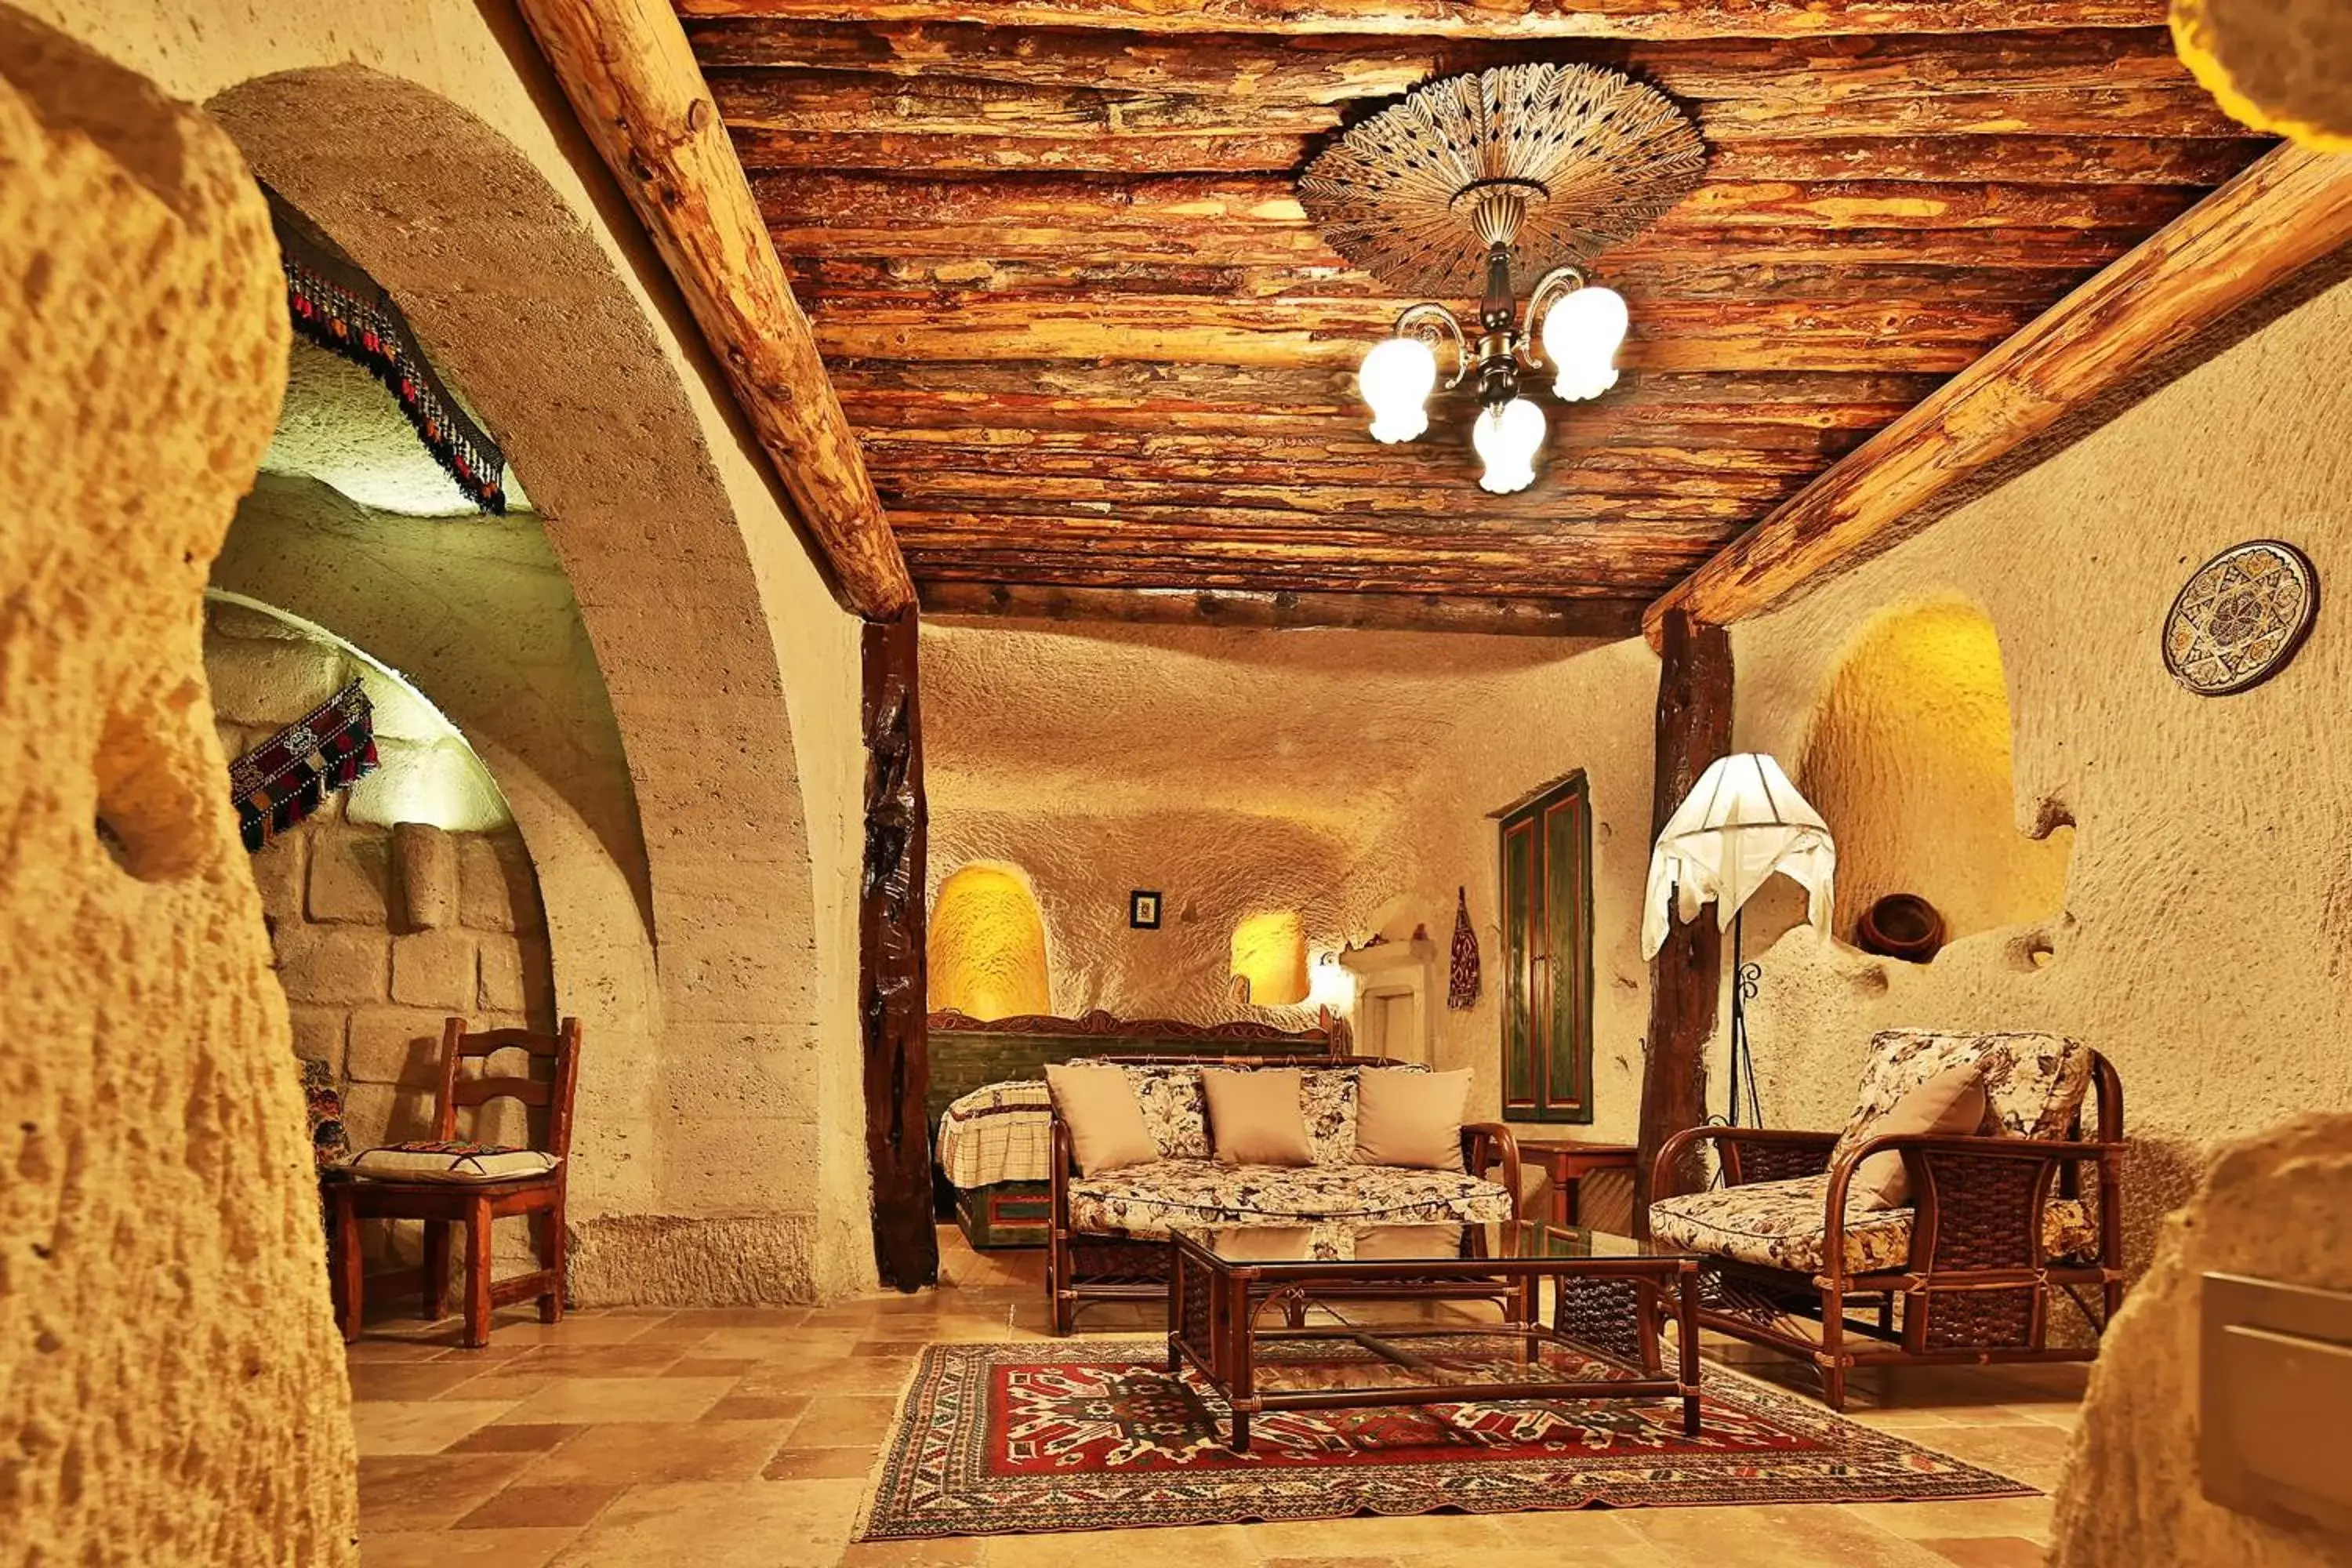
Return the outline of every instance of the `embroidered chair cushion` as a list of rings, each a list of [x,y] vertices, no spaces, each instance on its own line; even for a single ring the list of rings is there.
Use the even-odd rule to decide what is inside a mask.
[[[1366,1166],[1228,1166],[1206,1159],[1161,1162],[1070,1182],[1068,1194],[1071,1226],[1077,1232],[1164,1237],[1174,1226],[1292,1222],[1375,1217],[1403,1223],[1491,1223],[1512,1219],[1515,1195],[1499,1185],[1460,1173]]]
[[[1201,1074],[1215,1156],[1222,1164],[1298,1167],[1313,1164],[1315,1154],[1302,1110],[1303,1074],[1296,1068],[1227,1069],[1209,1068]]]
[[[493,1182],[546,1173],[562,1163],[558,1156],[539,1151],[456,1142],[420,1141],[372,1148],[355,1156],[349,1168],[362,1177],[386,1180],[460,1183]]]
[[[2043,1033],[1948,1034],[1923,1030],[1887,1030],[1873,1037],[1871,1059],[1861,1082],[1856,1107],[1831,1155],[1832,1164],[1860,1144],[1870,1129],[1909,1092],[1952,1068],[1971,1063],[1979,1068],[1990,1123],[2006,1135],[2050,1140],[2063,1138],[2085,1093],[2091,1073],[2092,1052],[2072,1038]]]
[[[1760,1266],[1813,1275],[1823,1271],[1827,1257],[1825,1202],[1829,1177],[1826,1173],[1785,1181],[1749,1184],[1662,1199],[1650,1206],[1653,1238],[1666,1244]],[[1857,1212],[1850,1204],[1844,1225],[1846,1270],[1853,1275],[1900,1268],[1908,1261],[1916,1212],[1910,1208]],[[2079,1199],[2053,1199],[2042,1211],[2042,1246],[2051,1259],[2095,1254],[2099,1244],[2098,1229],[2087,1205]]]

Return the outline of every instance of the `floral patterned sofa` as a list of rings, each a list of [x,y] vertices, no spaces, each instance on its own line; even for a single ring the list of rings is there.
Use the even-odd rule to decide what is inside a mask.
[[[1066,1335],[1080,1307],[1091,1301],[1164,1296],[1170,1233],[1188,1226],[1258,1225],[1308,1227],[1316,1247],[1339,1255],[1355,1224],[1492,1223],[1514,1218],[1521,1185],[1517,1142],[1499,1123],[1464,1126],[1464,1170],[1444,1171],[1360,1164],[1356,1160],[1357,1073],[1360,1068],[1406,1066],[1374,1058],[1268,1058],[1122,1059],[1160,1159],[1087,1178],[1076,1169],[1068,1128],[1056,1114],[1051,1127],[1051,1212],[1047,1289],[1055,1331]],[[1202,1067],[1303,1068],[1301,1098],[1316,1163],[1301,1167],[1222,1164],[1213,1155],[1201,1073]]]
[[[1658,1152],[1648,1218],[1652,1238],[1703,1254],[1701,1326],[1808,1357],[1820,1371],[1829,1404],[1843,1407],[1846,1371],[1863,1364],[2088,1359],[2122,1289],[2119,1187],[2123,1102],[2117,1076],[2099,1054],[2055,1034],[1893,1030],[1876,1034],[1853,1113],[1841,1132],[1707,1127],[1676,1134]],[[1870,1129],[1908,1092],[1963,1063],[1977,1066],[1992,1132],[1964,1136],[1875,1136]],[[1848,1188],[1864,1159],[1892,1149],[1909,1167],[1912,1205],[1875,1211],[1848,1205]],[[2082,1344],[2051,1342],[2052,1307],[2070,1300],[2092,1332]],[[1703,1144],[1715,1148],[1723,1184],[1693,1192],[1695,1156]],[[2095,1089],[2095,1133],[2085,1139],[2082,1121],[2087,1092]],[[1875,1331],[1849,1319],[1857,1309],[1876,1314]]]

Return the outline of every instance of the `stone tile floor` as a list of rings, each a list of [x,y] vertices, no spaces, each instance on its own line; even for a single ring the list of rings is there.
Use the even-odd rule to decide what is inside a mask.
[[[1469,1563],[1479,1568],[1667,1568],[1673,1565],[2021,1568],[2042,1563],[2051,1519],[2047,1497],[1937,1503],[1580,1511],[1478,1518],[1435,1516],[881,1544],[851,1543],[853,1517],[914,1355],[932,1341],[1044,1338],[1038,1254],[975,1256],[951,1227],[941,1232],[948,1284],[937,1292],[815,1308],[583,1311],[544,1327],[523,1310],[501,1313],[487,1351],[457,1348],[455,1325],[383,1316],[351,1350],[365,1568],[673,1568],[1097,1567],[1108,1553],[1133,1564],[1180,1563],[1212,1568],[1428,1568]],[[1916,1371],[1857,1376],[1852,1416],[2048,1490],[2056,1483],[2087,1369],[2079,1366]],[[1740,1345],[1709,1346],[1709,1355],[1801,1389],[1802,1373]],[[1109,1329],[1147,1327],[1102,1316],[1081,1322]]]

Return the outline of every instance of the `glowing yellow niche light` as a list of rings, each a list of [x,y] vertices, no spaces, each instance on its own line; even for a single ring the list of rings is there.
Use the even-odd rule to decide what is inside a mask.
[[[952,1008],[980,1020],[1052,1013],[1043,919],[1025,877],[1014,868],[977,863],[959,868],[941,883],[930,918],[928,942],[929,996],[931,1008]]]
[[[1256,1006],[1291,1006],[1307,998],[1310,984],[1302,916],[1293,910],[1252,914],[1236,923],[1232,939],[1230,970],[1238,999]]]

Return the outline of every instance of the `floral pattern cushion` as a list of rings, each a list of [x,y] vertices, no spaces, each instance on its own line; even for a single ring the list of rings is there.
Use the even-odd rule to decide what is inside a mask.
[[[1067,1189],[1071,1228],[1083,1234],[1118,1232],[1137,1237],[1165,1237],[1173,1227],[1217,1224],[1278,1223],[1375,1217],[1400,1223],[1493,1223],[1512,1219],[1515,1196],[1505,1188],[1461,1173],[1357,1165],[1332,1167],[1225,1166],[1209,1159],[1168,1160],[1071,1182]]]
[[[1162,1160],[1203,1160],[1212,1157],[1204,1097],[1198,1067],[1187,1065],[1123,1066]]]
[[[1887,1030],[1873,1036],[1871,1058],[1858,1091],[1856,1107],[1831,1155],[1834,1163],[1867,1140],[1871,1130],[1904,1096],[1949,1068],[1972,1062],[1980,1067],[1990,1115],[2007,1135],[2048,1140],[2063,1138],[2083,1100],[2091,1073],[2091,1051],[2072,1038],[2043,1033],[1951,1034],[1923,1030]]]
[[[1659,1200],[1650,1209],[1652,1235],[1659,1242],[1765,1267],[1818,1275],[1825,1267],[1827,1173],[1785,1181],[1748,1184]],[[1850,1209],[1844,1222],[1846,1271],[1856,1274],[1903,1267],[1909,1258],[1915,1210],[1904,1208],[1857,1214]],[[2043,1211],[2042,1239],[2045,1252],[2053,1258],[2095,1254],[2101,1239],[2088,1205],[2075,1199],[2052,1199]]]
[[[1199,1065],[1189,1064],[1129,1065],[1107,1057],[1096,1059],[1124,1067],[1146,1122],[1163,1160],[1206,1160],[1213,1157]],[[1358,1107],[1356,1067],[1318,1068],[1309,1067],[1302,1073],[1301,1107],[1318,1166],[1353,1166]],[[1421,1064],[1408,1064],[1417,1070],[1428,1070]]]

